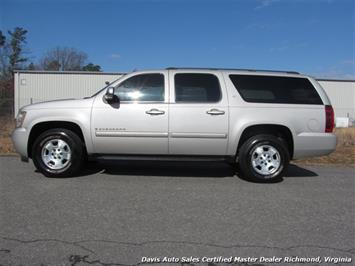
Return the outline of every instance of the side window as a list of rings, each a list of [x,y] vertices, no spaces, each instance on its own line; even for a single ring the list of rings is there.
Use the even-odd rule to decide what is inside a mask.
[[[140,74],[142,75],[137,75],[130,78],[124,81],[115,88],[115,94],[119,97],[121,101],[164,101],[164,74]]]
[[[233,84],[244,100],[248,102],[265,103],[297,104],[323,104],[319,94],[307,78],[287,77],[265,76],[249,75],[229,75],[230,78]]]
[[[221,92],[220,85],[218,79],[215,75],[211,74],[185,73],[179,73],[175,75],[175,102],[199,102],[203,103],[208,102],[218,102],[221,98]]]

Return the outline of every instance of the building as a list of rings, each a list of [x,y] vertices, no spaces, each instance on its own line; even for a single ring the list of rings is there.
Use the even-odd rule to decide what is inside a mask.
[[[67,71],[63,72],[47,71],[15,71],[15,90],[14,111],[15,115],[22,106],[34,103],[51,100],[70,98],[79,98],[89,96],[93,94],[105,86],[105,82],[111,82],[121,77],[124,73],[87,72],[79,72]],[[328,94],[334,109],[336,118],[349,118],[350,123],[355,120],[355,80],[346,80],[318,79],[319,82]]]
[[[318,81],[325,90],[335,110],[336,117],[347,117],[355,119],[355,80],[347,80],[325,79],[318,79]]]
[[[21,71],[23,70],[14,72],[14,114],[16,115],[18,111],[21,107],[29,104],[58,99],[79,98],[90,96],[106,86],[105,82],[111,82],[117,79],[123,75],[123,73],[88,72],[80,71]]]

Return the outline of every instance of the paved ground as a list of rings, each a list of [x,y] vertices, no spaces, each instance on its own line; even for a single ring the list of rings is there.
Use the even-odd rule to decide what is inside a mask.
[[[226,265],[218,262],[218,256],[227,257],[275,257],[295,256],[307,258],[321,256],[322,263],[312,263],[306,265],[325,265],[324,256],[335,258],[352,258],[353,262],[339,265],[354,265],[355,251],[355,168],[310,167],[302,168],[292,165],[284,181],[276,184],[255,184],[239,179],[228,165],[217,163],[200,164],[194,163],[122,162],[99,164],[79,177],[63,179],[49,179],[34,171],[33,164],[20,163],[17,158],[0,157],[0,265],[135,265],[142,262],[142,257],[156,258],[173,257],[179,258],[182,266],[182,257],[209,258],[215,262],[207,265]],[[248,263],[233,263],[227,265],[285,265],[286,263],[267,263],[258,261]],[[197,262],[183,265],[201,265]]]

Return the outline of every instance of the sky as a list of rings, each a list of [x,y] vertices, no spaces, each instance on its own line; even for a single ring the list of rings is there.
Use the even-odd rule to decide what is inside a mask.
[[[89,62],[100,65],[105,72],[128,72],[133,70],[152,69],[170,67],[204,67],[243,68],[281,70],[293,70],[318,77],[329,78],[355,79],[355,0],[195,0],[65,0],[0,0],[0,28],[3,32],[18,26],[28,30],[26,53],[34,63],[49,49],[59,46],[73,47],[88,54]]]

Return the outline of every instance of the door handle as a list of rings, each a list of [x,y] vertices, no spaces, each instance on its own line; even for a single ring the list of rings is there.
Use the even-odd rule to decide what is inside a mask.
[[[165,114],[165,111],[153,108],[153,109],[150,110],[145,112],[146,114],[153,115],[161,115]]]
[[[217,109],[211,109],[206,112],[206,113],[210,115],[224,115],[225,113],[225,111]]]

